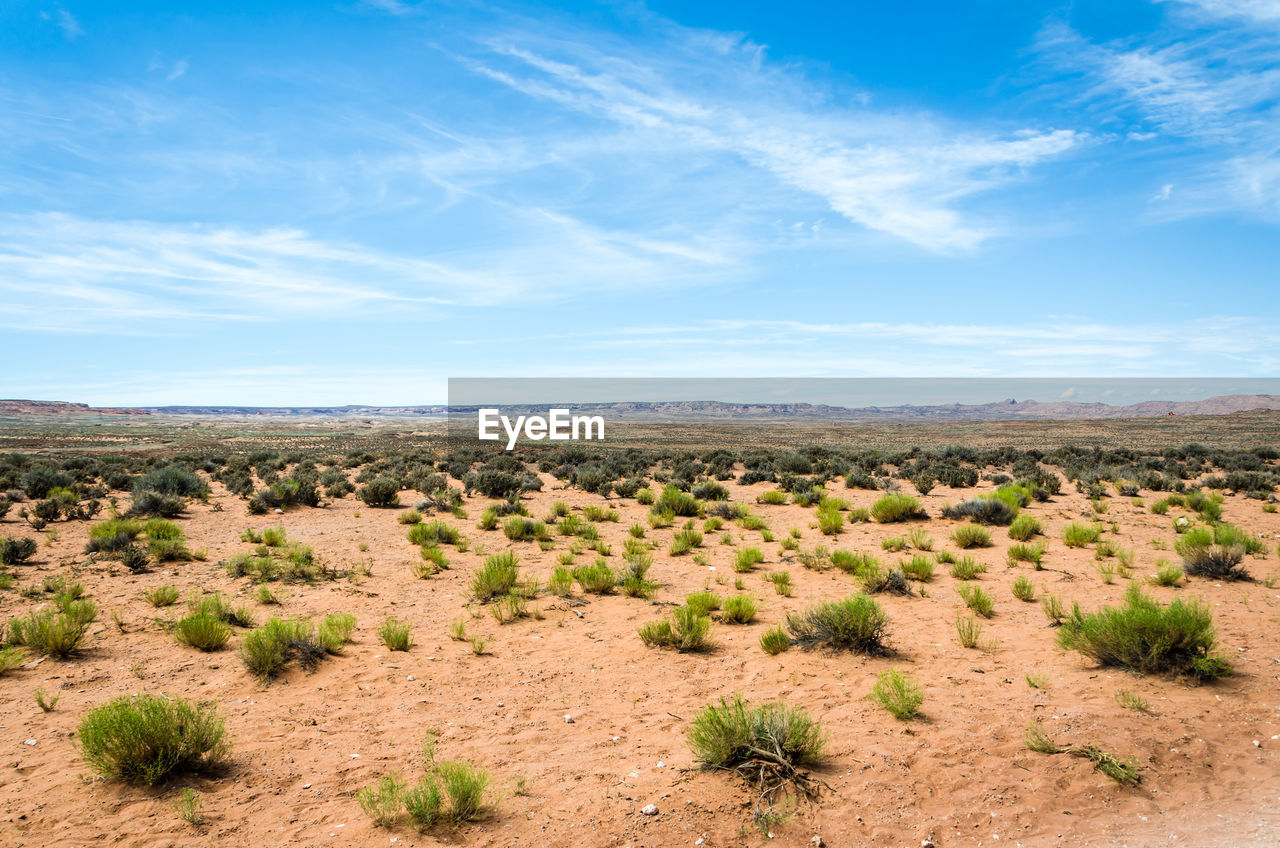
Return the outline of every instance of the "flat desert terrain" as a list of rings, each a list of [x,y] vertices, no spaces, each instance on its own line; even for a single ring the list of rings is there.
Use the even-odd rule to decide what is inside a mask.
[[[1187,576],[1166,587],[1150,580],[1162,563],[1180,567],[1174,520],[1206,524],[1192,508],[1151,509],[1167,492],[1079,491],[1055,465],[1041,467],[1063,478],[1060,492],[1020,508],[1039,522],[1042,563],[1010,561],[1008,526],[988,525],[989,545],[960,549],[951,535],[967,521],[942,517],[943,507],[997,491],[991,476],[1011,469],[983,465],[973,487],[895,485],[918,501],[926,517],[905,521],[861,520],[885,492],[846,486],[839,476],[820,484],[842,517],[836,533],[823,533],[816,506],[767,502],[778,482],[738,483],[746,467],[735,461],[724,501],[700,501],[701,515],[652,526],[652,508],[631,497],[592,495],[530,462],[524,467],[543,484],[518,498],[529,518],[546,526],[543,543],[478,526],[494,498],[472,491],[453,512],[422,510],[422,520],[456,527],[462,544],[439,543],[446,566],[431,573],[400,514],[424,496],[405,487],[395,508],[374,508],[351,495],[258,515],[205,470],[195,472],[209,489],[174,518],[196,560],[157,562],[134,574],[115,558],[88,553],[90,527],[131,506],[129,491],[112,491],[92,519],[59,520],[37,532],[11,504],[0,535],[37,541],[34,556],[4,568],[17,580],[0,594],[0,622],[53,608],[58,587],[79,583],[98,610],[78,651],[64,659],[33,652],[0,678],[0,845],[9,846],[117,844],[135,846],[219,845],[874,846],[1268,846],[1280,843],[1280,516],[1243,492],[1221,491],[1218,517],[1261,542],[1241,563],[1252,579],[1230,581]],[[1049,596],[1088,611],[1121,604],[1134,584],[1160,603],[1197,600],[1209,608],[1230,676],[1208,681],[1108,667],[1061,647],[1040,600]],[[154,787],[100,777],[85,763],[76,730],[88,711],[113,698],[142,692],[214,703],[225,724],[230,751],[215,769],[177,773]],[[816,798],[782,794],[766,809],[749,783],[732,772],[699,768],[686,737],[701,709],[737,695],[754,704],[779,701],[805,709],[829,736],[822,759],[807,769]],[[294,662],[268,681],[250,672],[239,655],[250,628],[237,625],[223,649],[205,652],[180,643],[173,633],[191,598],[217,592],[253,618],[356,616],[351,642],[307,671]],[[835,551],[872,555],[886,571],[916,559],[935,565],[927,579],[908,579],[909,594],[874,593],[888,618],[885,654],[793,646],[773,656],[760,649],[761,635],[820,602],[842,599],[864,588],[857,574],[832,562]],[[395,772],[411,784],[424,774],[423,742],[431,736],[438,760],[464,760],[489,772],[488,808],[478,820],[417,831],[404,819],[380,828],[361,809],[356,792]],[[754,598],[759,609],[747,624],[726,623],[712,610],[709,650],[685,652],[646,646],[636,631],[702,591]],[[548,588],[560,563],[626,569],[628,544],[651,554],[649,597]],[[474,595],[473,578],[491,556],[513,551],[529,596],[522,615],[504,624]],[[304,545],[331,573],[311,581],[266,581],[276,603],[261,603],[258,582],[227,567],[239,557],[278,554]],[[1024,732],[1035,721],[1061,746],[1094,746],[1136,767],[1137,782],[1113,781],[1084,757],[1028,751]],[[924,696],[916,717],[900,721],[868,697],[880,674],[894,668],[910,677]],[[389,615],[412,627],[409,651],[389,651],[377,633]],[[988,618],[971,614],[957,588],[978,586],[994,601]],[[204,821],[192,826],[174,808],[185,788],[198,792]],[[1069,548],[1063,530],[1073,522],[1100,529],[1100,541]],[[952,561],[967,556],[986,568],[967,580],[952,576]],[[981,626],[978,644],[967,649],[957,637],[957,619]],[[146,594],[172,584],[180,597],[172,606],[152,606]],[[701,540],[673,554],[673,541],[691,519]],[[280,527],[288,541],[271,550],[252,540]],[[743,549],[758,548],[761,560],[740,573],[734,566]],[[1011,591],[1020,576],[1034,586],[1034,600],[1022,602]],[[760,521],[715,517],[736,502]],[[35,691],[58,699],[46,713]],[[774,581],[790,574],[789,595]]]

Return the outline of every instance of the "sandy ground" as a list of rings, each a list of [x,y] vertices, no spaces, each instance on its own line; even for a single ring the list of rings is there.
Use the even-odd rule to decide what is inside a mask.
[[[446,547],[452,568],[424,581],[409,572],[418,555],[392,510],[371,509],[348,497],[324,507],[255,518],[217,485],[210,505],[196,504],[181,521],[191,545],[209,558],[136,576],[84,555],[87,522],[58,524],[58,539],[17,570],[21,586],[60,573],[82,580],[102,611],[81,658],[33,662],[0,680],[0,845],[461,845],[638,846],[812,845],[815,835],[829,846],[1110,845],[1272,846],[1280,836],[1280,587],[1195,580],[1180,588],[1148,588],[1162,602],[1179,595],[1207,600],[1237,675],[1205,686],[1100,668],[1058,650],[1038,604],[1018,602],[1008,588],[1017,574],[1031,575],[1038,587],[1088,608],[1121,601],[1128,580],[1102,583],[1091,550],[1065,548],[1060,528],[1090,512],[1087,500],[1073,492],[1031,507],[1051,540],[1043,572],[1006,565],[1004,528],[993,529],[994,546],[974,553],[990,569],[978,580],[997,600],[983,637],[1000,642],[992,651],[961,648],[952,623],[963,606],[943,565],[920,597],[879,596],[889,615],[893,658],[792,650],[772,658],[758,648],[759,635],[795,609],[852,592],[852,579],[838,570],[811,571],[756,533],[733,528],[733,547],[708,533],[702,549],[707,565],[665,553],[674,527],[647,533],[660,543],[650,575],[662,584],[655,603],[619,596],[536,600],[545,618],[500,625],[484,611],[466,612],[469,576],[487,554],[515,546],[526,573],[545,579],[570,540],[556,535],[552,552],[474,527],[485,500],[472,497],[460,526],[473,546],[465,555]],[[770,839],[751,824],[752,794],[728,775],[696,771],[683,736],[691,718],[703,705],[737,692],[754,701],[781,698],[809,709],[832,735],[821,800],[790,806]],[[141,691],[217,701],[235,749],[220,774],[184,777],[152,790],[94,779],[77,752],[74,731],[83,713],[111,697]],[[311,674],[295,669],[265,687],[246,671],[234,648],[208,655],[179,645],[156,622],[181,610],[153,610],[142,593],[172,581],[183,591],[218,590],[247,602],[259,617],[353,612],[360,620],[354,644]],[[372,827],[355,802],[354,792],[394,769],[416,780],[426,729],[439,730],[438,756],[467,759],[490,769],[501,800],[484,822],[428,835]],[[634,631],[698,588],[733,592],[732,554],[743,544],[760,545],[767,561],[743,580],[763,608],[750,626],[715,625],[716,651],[696,656],[646,649]],[[257,605],[247,579],[229,580],[219,563],[253,546],[238,540],[242,529],[282,525],[333,565],[371,564],[372,577],[288,588],[282,608]],[[763,485],[729,488],[782,537],[798,526],[805,551],[817,545],[874,552],[890,563],[910,554],[883,554],[879,541],[916,525],[929,529],[938,549],[954,550],[940,506],[974,493],[938,488],[922,499],[932,518],[909,525],[857,524],[831,539],[811,527],[814,512],[794,506],[755,506]],[[1023,728],[1038,718],[1059,742],[1098,745],[1143,764],[1141,786],[1119,787],[1078,758],[1033,754],[1023,747]],[[1174,560],[1170,520],[1113,497],[1107,519],[1119,522],[1118,542],[1136,551],[1136,580],[1153,572],[1158,556]],[[925,689],[924,719],[900,723],[866,699],[876,674],[892,666],[910,671]],[[1259,501],[1229,496],[1224,518],[1269,539],[1267,556],[1247,561],[1255,577],[1280,574],[1275,547],[1280,516],[1261,512]],[[575,506],[603,501],[546,478],[546,489],[525,499],[532,516],[542,517],[557,498]],[[374,631],[392,613],[413,623],[416,643],[409,653],[388,653]],[[612,499],[623,520],[599,526],[619,563],[627,526],[644,520],[646,507]],[[209,824],[196,830],[177,817],[172,804],[184,786],[201,792]],[[489,641],[489,654],[477,657],[446,633],[457,618]],[[43,603],[0,591],[0,619]],[[781,569],[793,573],[794,597],[777,597],[765,575]],[[1122,709],[1113,698],[1123,688],[1149,699],[1150,714]],[[61,695],[54,712],[42,713],[32,695],[38,687]],[[869,506],[876,493],[831,487],[855,506]],[[11,513],[0,533],[32,535]],[[1048,688],[1034,690],[1024,681],[1030,671],[1047,675]],[[529,794],[514,793],[515,778],[529,778]],[[111,622],[112,609],[124,614],[123,634]]]

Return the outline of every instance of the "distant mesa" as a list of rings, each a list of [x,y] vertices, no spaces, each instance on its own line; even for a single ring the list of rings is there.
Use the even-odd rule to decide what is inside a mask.
[[[502,410],[507,415],[544,414],[550,406],[565,406],[580,414],[600,414],[617,421],[793,421],[809,423],[824,422],[947,422],[1085,419],[1108,419],[1176,416],[1221,415],[1260,410],[1280,410],[1280,395],[1258,394],[1222,395],[1198,401],[1149,401],[1127,405],[1062,401],[1042,402],[1010,398],[983,404],[906,405],[848,407],[835,405],[798,403],[734,403],[718,401],[637,401],[577,404],[553,400],[541,405],[506,405]],[[362,419],[369,421],[399,419],[441,419],[451,411],[446,405],[402,406],[367,406],[359,405],[288,407],[218,406],[170,406],[123,408],[101,408],[79,403],[26,400],[0,400],[0,417],[42,416],[47,417],[97,416],[101,415],[213,418]],[[475,413],[476,406],[453,407],[454,413]]]

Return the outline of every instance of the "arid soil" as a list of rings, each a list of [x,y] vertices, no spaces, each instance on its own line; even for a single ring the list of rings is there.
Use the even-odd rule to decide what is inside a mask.
[[[1042,521],[1050,547],[1042,571],[1007,564],[1004,528],[991,528],[995,546],[970,552],[990,569],[976,581],[997,599],[982,638],[999,642],[983,651],[960,647],[953,623],[964,607],[944,564],[913,597],[877,596],[889,614],[893,656],[878,658],[797,649],[769,657],[757,645],[761,633],[796,609],[854,592],[853,579],[837,569],[811,570],[756,532],[732,526],[733,545],[708,532],[700,550],[707,565],[666,553],[675,527],[646,532],[658,544],[650,576],[662,583],[654,602],[620,596],[540,596],[533,604],[544,616],[500,626],[479,604],[468,607],[469,577],[486,555],[514,546],[526,574],[545,580],[570,540],[557,536],[550,552],[475,526],[486,499],[468,498],[466,519],[440,516],[461,529],[471,545],[465,554],[446,546],[450,569],[424,580],[410,573],[419,555],[393,509],[372,509],[349,497],[319,508],[255,517],[216,484],[209,504],[194,503],[179,523],[208,560],[167,565],[140,576],[85,554],[88,522],[58,523],[56,540],[34,533],[11,512],[0,534],[40,536],[36,558],[12,569],[22,587],[62,573],[82,582],[101,610],[84,653],[71,661],[35,660],[0,679],[0,845],[353,845],[729,846],[762,844],[851,846],[1110,845],[1272,846],[1280,843],[1280,594],[1263,579],[1280,573],[1276,550],[1280,516],[1262,512],[1259,501],[1228,495],[1223,518],[1267,539],[1267,555],[1245,561],[1256,581],[1224,584],[1194,578],[1177,588],[1147,587],[1163,603],[1179,595],[1207,601],[1236,675],[1205,685],[1102,668],[1058,649],[1039,604],[1019,602],[1009,590],[1016,575],[1087,609],[1120,602],[1129,580],[1101,581],[1092,549],[1065,548],[1060,531],[1067,522],[1094,517],[1088,500],[1072,491],[1027,509]],[[770,838],[752,823],[753,794],[731,775],[697,770],[683,736],[696,710],[734,692],[754,701],[780,699],[809,709],[831,735],[819,801],[782,805]],[[78,754],[74,732],[86,710],[117,695],[143,691],[217,702],[234,748],[225,769],[147,789],[94,778]],[[267,686],[248,673],[236,653],[243,631],[223,651],[207,654],[179,645],[160,623],[183,608],[152,609],[143,592],[169,582],[186,593],[217,590],[253,607],[257,617],[353,612],[360,620],[354,643],[310,674],[294,668]],[[355,791],[394,770],[416,780],[425,732],[439,732],[438,755],[478,763],[493,774],[497,807],[483,822],[428,834],[374,828],[355,802]],[[635,631],[699,588],[733,593],[733,552],[747,544],[761,546],[767,560],[742,579],[762,610],[749,626],[714,625],[715,651],[689,655],[645,648]],[[279,526],[333,565],[370,564],[366,579],[287,586],[282,607],[259,606],[247,579],[229,579],[220,563],[254,546],[239,539],[243,529]],[[955,550],[940,508],[975,492],[937,488],[922,499],[931,519],[906,525],[854,524],[833,538],[818,533],[812,508],[756,505],[756,496],[772,485],[731,486],[732,496],[766,519],[779,540],[799,527],[802,551],[825,547],[872,552],[891,564],[911,554],[882,552],[880,540],[923,526],[940,550]],[[1119,527],[1107,537],[1136,552],[1134,581],[1146,579],[1160,557],[1175,561],[1171,520],[1113,496],[1103,520]],[[1031,753],[1023,745],[1024,728],[1035,718],[1062,744],[1094,744],[1142,765],[1140,786],[1120,787],[1079,758]],[[866,698],[879,671],[908,670],[924,687],[923,719],[899,722]],[[544,491],[524,498],[531,516],[543,517],[556,499],[576,507],[605,502],[543,475]],[[618,564],[629,524],[644,523],[648,508],[613,497],[622,520],[598,525]],[[389,653],[374,632],[388,614],[411,621],[415,643],[408,653]],[[173,804],[183,786],[201,792],[208,824],[197,830],[177,817]],[[459,619],[489,642],[484,656],[448,636],[448,625]],[[0,621],[49,602],[0,591]],[[780,569],[792,572],[794,596],[780,597],[765,576]],[[1150,701],[1149,713],[1121,708],[1116,691],[1129,689]],[[37,687],[61,696],[53,712],[43,713],[32,698]],[[830,487],[854,506],[870,506],[876,494]],[[1029,687],[1025,675],[1040,672],[1049,680],[1043,689]]]

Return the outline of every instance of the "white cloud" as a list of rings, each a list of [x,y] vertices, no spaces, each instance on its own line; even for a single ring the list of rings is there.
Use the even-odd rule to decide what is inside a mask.
[[[65,38],[72,40],[81,36],[84,32],[76,18],[70,12],[60,8],[57,12],[56,24],[63,33]]]
[[[490,41],[490,54],[468,60],[473,70],[512,89],[643,137],[651,152],[709,153],[769,175],[781,185],[819,199],[848,220],[936,251],[969,250],[1001,231],[1000,224],[963,209],[963,199],[1019,180],[1023,171],[1081,145],[1087,138],[1070,129],[1024,129],[1002,132],[946,125],[926,115],[903,115],[867,107],[858,92],[824,93],[797,71],[768,63],[763,46],[728,35],[665,25],[661,51],[639,51],[617,43],[596,47],[573,37],[541,38],[524,33]]]
[[[1280,21],[1280,0],[1157,0],[1155,1],[1191,7],[1214,17],[1231,18],[1238,18],[1256,21]]]

